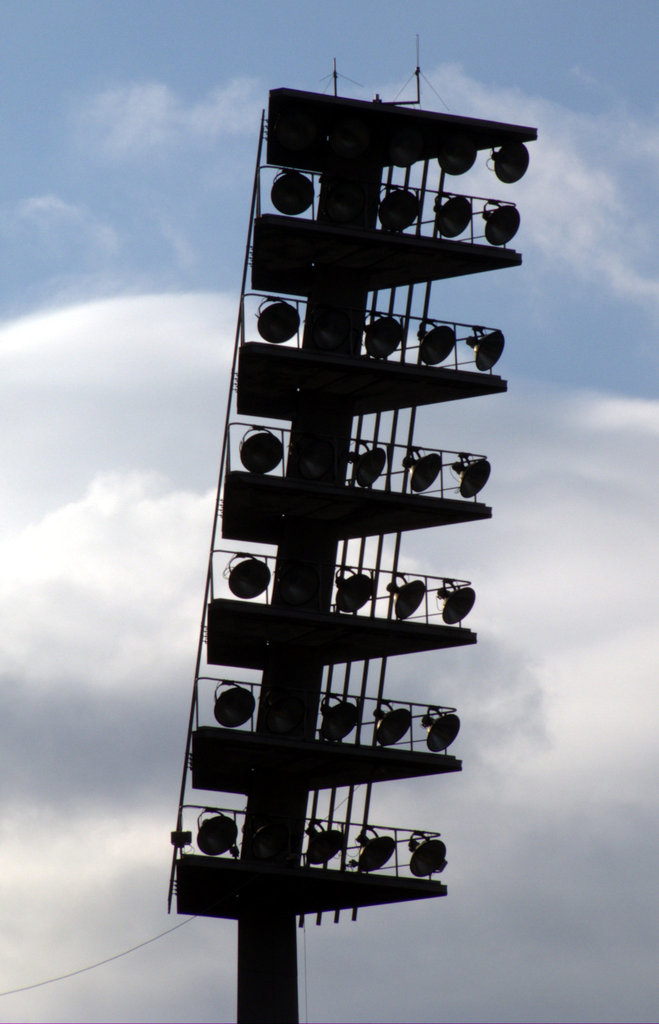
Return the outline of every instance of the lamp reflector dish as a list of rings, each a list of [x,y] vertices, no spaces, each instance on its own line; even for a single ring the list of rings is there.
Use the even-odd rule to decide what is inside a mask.
[[[365,346],[368,354],[375,358],[384,359],[393,353],[401,342],[403,335],[403,330],[399,321],[393,317],[380,317],[366,326],[364,331],[365,337]]]
[[[367,125],[362,121],[356,118],[347,118],[337,122],[330,131],[328,140],[331,148],[336,155],[344,159],[354,159],[364,154],[370,144],[370,135]]]
[[[330,441],[316,438],[307,435],[295,441],[295,447],[297,458],[297,468],[302,477],[309,480],[319,480],[328,475],[333,474],[334,466],[334,447]]]
[[[485,235],[489,243],[496,246],[504,245],[514,237],[520,225],[520,216],[515,206],[499,206],[493,209],[485,209],[482,215],[486,222]]]
[[[489,479],[491,468],[488,460],[484,459],[480,459],[467,464],[462,467],[460,474],[460,484],[459,489],[461,497],[468,498],[473,497],[480,492]]]
[[[422,602],[426,593],[426,587],[422,580],[415,580],[403,585],[399,590],[396,596],[395,603],[395,614],[398,619],[406,619],[414,613]]]
[[[288,830],[283,823],[268,823],[257,828],[252,839],[252,853],[255,858],[262,860],[271,860],[285,852],[288,846]]]
[[[356,725],[358,716],[358,707],[351,702],[343,700],[331,706],[329,704],[324,707],[322,713],[322,723],[320,732],[324,739],[332,741],[339,741],[349,734]]]
[[[284,215],[292,216],[300,214],[307,210],[313,203],[314,193],[313,182],[306,176],[295,170],[287,170],[278,174],[274,181],[271,191],[271,199],[276,209]]]
[[[308,148],[314,141],[316,134],[316,124],[312,117],[303,111],[292,109],[282,113],[277,120],[275,126],[275,134],[278,141],[283,147],[297,152]]]
[[[384,448],[379,447],[365,452],[357,458],[355,468],[355,479],[359,486],[364,487],[370,487],[377,479],[381,475],[386,463],[386,452]]]
[[[283,457],[283,444],[271,431],[264,430],[246,435],[241,442],[240,449],[241,462],[249,472],[257,474],[266,474],[276,467],[281,461]]]
[[[436,200],[436,224],[441,235],[451,238],[455,237],[463,233],[470,223],[472,214],[471,204],[468,198],[464,196],[454,196],[439,206]]]
[[[446,846],[440,839],[430,839],[423,842],[414,850],[410,862],[410,872],[417,877],[427,876],[435,872],[442,871],[446,865]]]
[[[316,597],[319,587],[319,579],[317,571],[313,566],[298,562],[290,562],[280,571],[278,582],[278,589],[279,595],[285,603],[295,606],[304,605]]]
[[[219,856],[234,846],[238,832],[237,824],[233,819],[222,814],[203,820],[199,828],[197,836],[197,845],[201,852],[209,856]]]
[[[392,137],[389,147],[389,156],[394,165],[400,167],[408,167],[422,158],[424,147],[423,136],[419,130],[413,127],[407,127],[396,132]]]
[[[460,725],[460,721],[457,715],[453,713],[449,713],[434,719],[428,729],[427,740],[426,740],[428,748],[433,752],[439,752],[446,749],[455,739],[459,733]]]
[[[377,870],[385,865],[392,855],[395,848],[395,840],[389,836],[378,836],[366,841],[362,848],[358,861],[358,869],[367,872]]]
[[[436,453],[430,453],[416,460],[411,468],[410,483],[411,489],[416,492],[422,492],[432,485],[441,471],[442,465],[442,460],[440,455]]]
[[[246,599],[254,598],[266,590],[270,582],[271,574],[267,564],[255,558],[250,557],[238,563],[231,569],[229,577],[229,588],[235,596]]]
[[[476,596],[474,590],[470,587],[462,587],[456,590],[445,592],[440,592],[445,598],[445,602],[442,614],[443,621],[449,625],[456,624],[466,617],[473,607]]]
[[[505,144],[497,151],[492,154],[496,176],[504,183],[513,183],[521,179],[527,170],[529,162],[529,154],[525,145],[520,142],[510,142]]]
[[[373,597],[373,579],[367,573],[356,573],[350,576],[341,578],[337,581],[337,593],[336,604],[339,611],[346,612],[355,612]]]
[[[468,171],[474,164],[477,154],[476,144],[466,135],[455,135],[447,138],[440,143],[438,154],[438,161],[442,170],[451,175],[460,175]]]
[[[475,357],[475,362],[478,369],[482,371],[488,370],[497,363],[503,351],[505,342],[503,334],[500,330],[496,330],[487,334],[469,339],[467,339],[467,344],[474,349]]]
[[[315,309],[312,315],[312,323],[311,332],[314,343],[318,348],[331,351],[337,349],[346,343],[350,336],[351,326],[350,316],[345,310],[322,306]]]
[[[396,231],[402,231],[414,223],[419,214],[419,205],[417,197],[414,192],[406,189],[394,189],[388,193],[379,206],[378,215],[380,222],[385,229]]]
[[[303,700],[296,696],[273,697],[265,715],[265,723],[269,731],[275,734],[285,734],[294,730],[303,720],[305,709]]]
[[[342,831],[338,830],[320,830],[311,835],[308,845],[306,854],[308,863],[313,864],[325,864],[333,857],[343,849],[344,843],[344,835]]]
[[[380,745],[387,746],[398,743],[408,731],[411,725],[411,713],[408,708],[397,708],[393,710],[386,712],[379,720],[376,726],[376,740]]]
[[[441,362],[449,356],[455,346],[456,338],[454,330],[446,325],[439,325],[429,330],[423,337],[420,344],[419,353],[421,361],[428,365],[435,365]]]
[[[276,344],[282,343],[292,338],[298,330],[300,325],[300,317],[296,308],[282,301],[278,301],[266,306],[259,314],[257,324],[259,333],[266,341]]]
[[[226,688],[222,688],[215,700],[214,713],[215,718],[220,725],[230,728],[238,727],[250,719],[255,709],[255,699],[251,691],[238,686],[232,686]]]
[[[365,197],[364,190],[361,184],[350,180],[337,179],[328,185],[324,198],[324,211],[329,219],[337,223],[350,223],[355,221],[361,216],[365,203]]]

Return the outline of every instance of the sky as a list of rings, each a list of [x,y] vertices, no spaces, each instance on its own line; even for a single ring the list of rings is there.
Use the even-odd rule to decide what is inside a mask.
[[[420,411],[417,429],[430,446],[487,453],[494,469],[483,498],[494,507],[493,520],[411,537],[406,552],[429,572],[473,580],[478,601],[468,623],[480,639],[473,648],[393,660],[388,679],[410,698],[457,706],[463,726],[453,751],[464,761],[462,774],[377,788],[373,818],[440,830],[448,848],[447,899],[360,911],[358,922],[308,924],[298,935],[301,1021],[657,1021],[657,493],[659,266],[655,236],[659,189],[659,115],[656,61],[659,6],[651,0],[409,0],[405,3],[179,0],[3,0],[0,4],[0,459],[0,700],[2,704],[0,855],[0,992],[30,986],[112,957],[181,924],[162,938],[90,972],[0,998],[0,1021],[230,1021],[235,1015],[236,928],[232,922],[167,916],[167,885],[212,519],[260,119],[271,87],[327,91],[335,58],[342,95],[412,99],[418,34],[424,108],[537,126],[528,174],[512,190],[521,214],[522,268],[452,282],[440,291],[447,319],[498,325],[507,337],[499,372],[509,380],[508,394]]]

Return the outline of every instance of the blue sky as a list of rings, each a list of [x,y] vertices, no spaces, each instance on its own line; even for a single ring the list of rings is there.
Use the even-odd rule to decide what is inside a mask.
[[[3,710],[3,815],[0,824],[0,991],[41,981],[119,952],[177,923],[164,909],[174,823],[260,118],[271,87],[326,91],[335,57],[344,95],[412,98],[418,34],[425,108],[537,126],[529,173],[510,190],[521,211],[521,269],[452,283],[440,291],[446,319],[501,326],[507,341],[501,372],[510,381],[508,396],[420,413],[419,426],[436,447],[487,452],[494,468],[487,492],[494,520],[409,541],[407,559],[476,582],[479,647],[394,668],[392,685],[456,705],[463,719],[460,778],[393,786],[375,798],[380,819],[440,827],[449,848],[446,901],[359,913],[359,923],[307,928],[300,938],[301,1010],[309,1021],[650,1021],[656,1019],[656,637],[659,266],[655,236],[659,186],[659,115],[656,61],[659,6],[642,0],[352,3],[3,0],[0,11],[0,448],[4,482],[0,505],[0,698]],[[145,949],[88,974],[0,1000],[0,1020],[229,1020],[234,1012],[235,928],[230,922],[196,920]],[[475,172],[475,193],[492,183]]]

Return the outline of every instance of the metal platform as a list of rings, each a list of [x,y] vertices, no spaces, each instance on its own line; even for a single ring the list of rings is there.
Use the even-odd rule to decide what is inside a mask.
[[[301,348],[279,347],[263,342],[246,342],[240,347],[238,373],[237,410],[242,415],[292,419],[296,411],[299,391],[343,399],[347,413],[353,416],[407,408],[505,392],[508,384],[499,376],[482,372],[376,360],[363,356],[350,356]]]
[[[176,864],[177,913],[237,919],[244,913],[257,908],[261,913],[284,911],[295,914],[314,913],[365,906],[388,904],[445,896],[448,889],[443,883],[422,879],[367,874],[362,872],[293,866],[289,867],[260,861],[247,861],[183,854]]]
[[[522,256],[514,250],[487,244],[365,229],[265,213],[254,221],[251,283],[254,290],[309,296],[319,268],[326,270],[339,269],[354,276],[365,290],[376,291],[522,265]]]
[[[355,744],[348,741],[333,743],[322,740],[311,742],[267,734],[204,726],[192,733],[192,787],[205,790],[248,794],[255,772],[277,774],[284,786],[293,785],[301,779],[309,790],[443,774],[461,771],[461,760],[449,755],[374,745]]]
[[[491,508],[486,505],[468,500],[326,484],[295,479],[233,471],[226,475],[223,503],[222,536],[229,539],[279,544],[284,526],[290,530],[292,520],[321,522],[327,534],[339,540],[483,520],[491,518]]]
[[[298,649],[319,666],[467,645],[476,643],[476,634],[465,628],[428,623],[411,619],[401,621],[341,613],[327,613],[225,599],[215,599],[208,605],[207,628],[207,659],[209,664],[258,669],[265,669],[271,644],[279,644]]]

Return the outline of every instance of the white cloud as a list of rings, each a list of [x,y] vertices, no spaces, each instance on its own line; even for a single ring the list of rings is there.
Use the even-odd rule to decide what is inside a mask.
[[[90,99],[79,114],[80,131],[90,134],[106,156],[116,160],[135,159],[174,145],[213,142],[220,136],[253,133],[262,109],[258,83],[255,79],[244,77],[232,80],[227,86],[218,86],[197,102],[187,103],[168,86],[161,82],[134,83],[107,90]]]
[[[28,197],[18,202],[14,208],[6,207],[0,211],[0,227],[7,240],[14,244],[21,240],[31,241],[33,245],[44,246],[61,254],[62,249],[74,244],[106,256],[116,256],[120,247],[120,238],[116,229],[82,205],[67,202],[57,195],[45,194]]]

